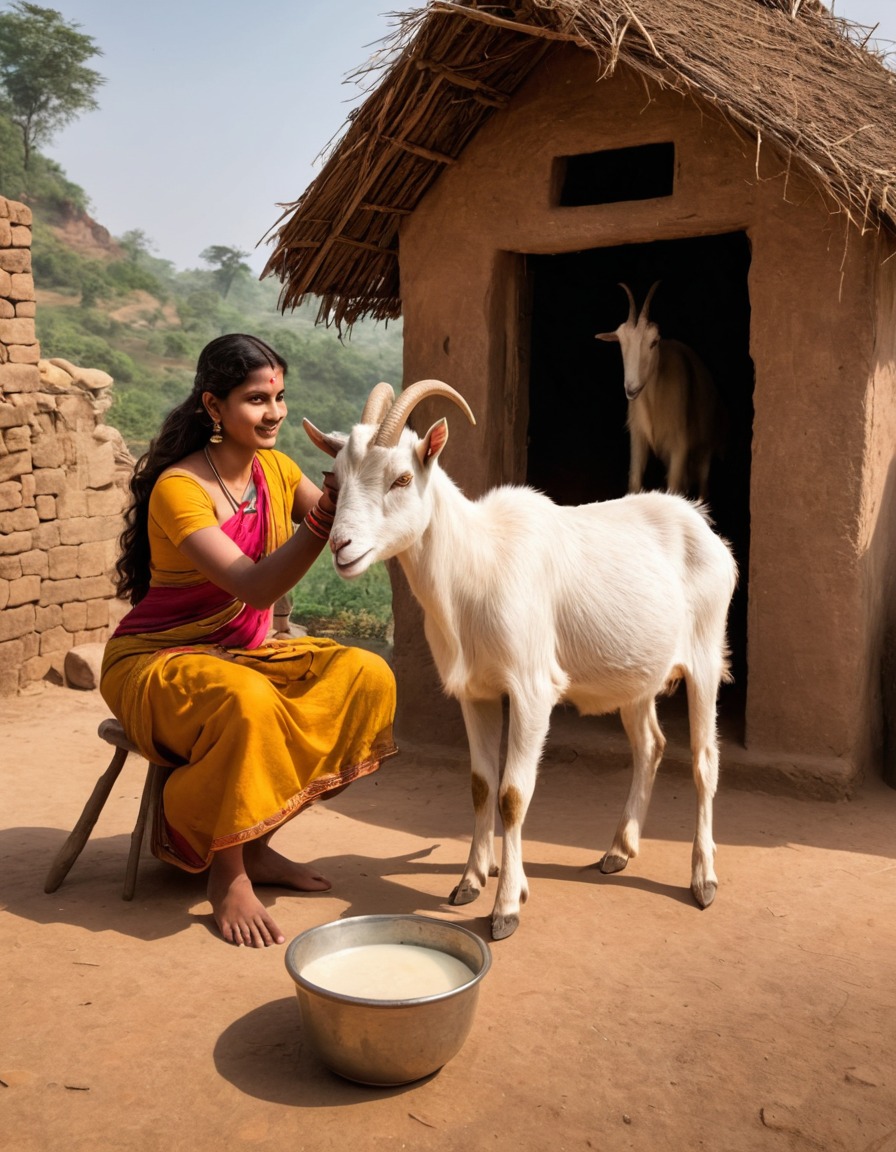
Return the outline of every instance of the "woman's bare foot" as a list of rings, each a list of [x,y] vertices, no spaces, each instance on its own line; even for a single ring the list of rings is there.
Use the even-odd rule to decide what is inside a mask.
[[[273,885],[290,888],[300,891],[323,891],[331,888],[331,882],[313,867],[290,860],[272,849],[265,839],[250,842],[244,849],[244,856],[246,872],[253,883],[263,885]]]
[[[210,869],[207,892],[215,920],[225,941],[237,945],[245,944],[254,947],[263,947],[284,942],[285,938],[272,918],[256,896],[249,876],[244,865],[242,845],[216,853]]]

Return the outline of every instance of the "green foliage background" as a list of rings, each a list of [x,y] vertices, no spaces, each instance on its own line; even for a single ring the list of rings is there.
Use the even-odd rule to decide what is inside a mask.
[[[102,256],[87,255],[69,240],[72,222],[83,221],[90,206],[86,192],[68,180],[59,166],[36,151],[26,174],[21,163],[21,142],[14,127],[0,112],[0,194],[27,203],[33,211],[33,271],[38,300],[36,324],[42,357],[61,357],[82,366],[103,369],[114,377],[113,402],[105,420],[120,430],[135,456],[142,454],[167,411],[190,392],[197,355],[208,340],[227,332],[248,331],[269,341],[288,361],[287,394],[289,417],[277,444],[316,481],[328,462],[309,442],[300,425],[304,416],[326,431],[347,430],[357,421],[370,388],[382,379],[399,388],[402,380],[401,324],[357,324],[349,335],[315,323],[317,308],[314,301],[284,316],[278,309],[279,282],[258,280],[249,272],[239,271],[223,297],[213,268],[181,270],[152,255],[152,242],[137,229],[116,240]],[[354,582],[341,581],[325,552],[294,592],[293,618],[321,630],[376,639],[385,636],[391,620],[391,587],[383,565]]]

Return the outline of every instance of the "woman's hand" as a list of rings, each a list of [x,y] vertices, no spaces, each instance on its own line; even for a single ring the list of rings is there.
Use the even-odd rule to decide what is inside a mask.
[[[338,497],[338,487],[336,483],[334,473],[326,470],[323,474],[323,492],[320,503],[322,508],[325,512],[331,513],[335,513]]]

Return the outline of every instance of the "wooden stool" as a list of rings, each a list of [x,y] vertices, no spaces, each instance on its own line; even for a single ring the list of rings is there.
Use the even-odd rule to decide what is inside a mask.
[[[59,887],[83,849],[91,833],[129,754],[141,755],[138,748],[127,738],[120,723],[115,718],[107,718],[99,724],[98,735],[115,749],[111,762],[96,784],[73,830],[57,854],[45,881],[45,893],[52,893]],[[169,770],[150,761],[148,768],[135,826],[132,834],[122,898],[131,901],[135,891],[137,871],[145,830],[156,809]]]

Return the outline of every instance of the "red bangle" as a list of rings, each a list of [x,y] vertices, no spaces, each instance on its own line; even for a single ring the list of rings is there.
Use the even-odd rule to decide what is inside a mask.
[[[319,539],[323,541],[328,540],[334,517],[328,513],[324,512],[318,506],[308,510],[304,518],[303,522],[310,532]]]

